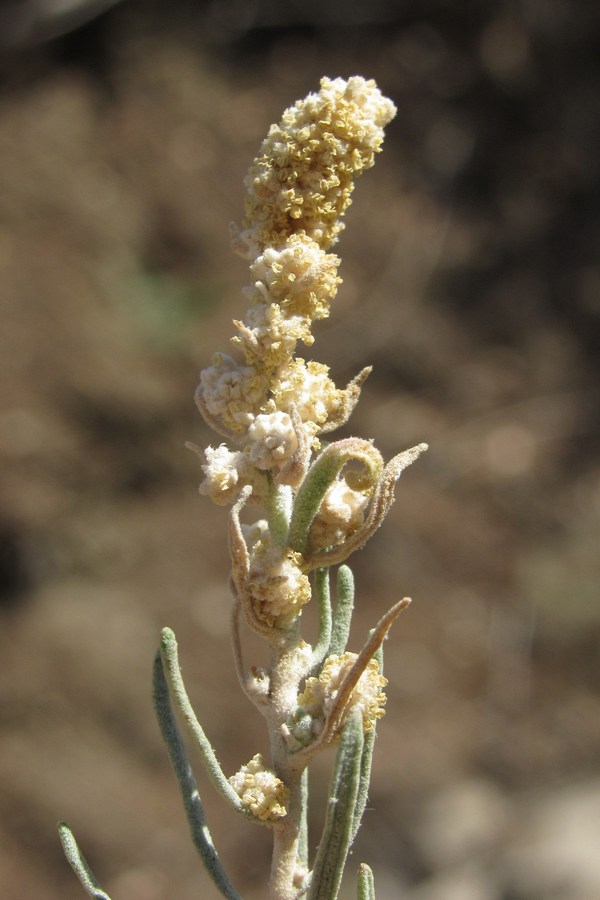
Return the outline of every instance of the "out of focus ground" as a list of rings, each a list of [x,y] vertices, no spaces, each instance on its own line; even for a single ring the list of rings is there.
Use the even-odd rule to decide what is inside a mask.
[[[235,684],[228,644],[225,512],[197,496],[198,466],[183,442],[211,440],[191,402],[197,374],[215,349],[226,349],[247,271],[228,249],[227,223],[241,216],[243,176],[269,124],[327,74],[372,76],[400,108],[376,167],[360,182],[339,249],[344,282],[330,319],[319,327],[313,352],[342,383],[370,362],[375,368],[351,425],[354,433],[373,437],[385,456],[425,439],[431,452],[403,476],[389,521],[356,560],[359,603],[352,643],[356,649],[371,623],[401,594],[415,598],[387,643],[388,713],[380,727],[370,805],[352,860],[373,865],[380,900],[588,900],[600,896],[600,553],[600,402],[599,125],[598,14],[594,5],[538,0],[521,4],[373,3],[284,4],[123,2],[68,36],[5,49],[0,66],[0,568],[1,606],[0,894],[4,900],[74,900],[82,895],[61,856],[54,828],[58,817],[70,821],[112,900],[183,900],[214,895],[192,851],[174,782],[152,715],[148,679],[160,628],[169,623],[179,635],[184,673],[199,714],[229,773],[265,746],[264,731]],[[233,820],[201,778],[212,835],[246,900],[263,899],[270,835]],[[315,779],[314,845],[327,773],[325,765]]]

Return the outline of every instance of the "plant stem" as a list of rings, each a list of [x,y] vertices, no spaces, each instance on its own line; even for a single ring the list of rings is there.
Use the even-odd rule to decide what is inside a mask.
[[[302,785],[304,765],[298,766],[294,754],[290,754],[282,732],[282,727],[296,710],[299,680],[306,674],[307,666],[305,647],[296,627],[275,650],[271,670],[271,687],[268,720],[271,742],[271,751],[273,768],[277,776],[284,782],[290,793],[285,817],[273,827],[273,852],[269,893],[269,900],[296,900],[299,890],[298,878],[301,864],[299,842],[303,831],[305,792]]]
[[[296,771],[290,773],[284,780],[290,792],[286,815],[283,820],[274,827],[274,837],[272,863],[269,890],[269,900],[296,900],[299,890],[299,886],[296,881],[299,870],[299,839],[303,814],[303,803],[302,774]]]

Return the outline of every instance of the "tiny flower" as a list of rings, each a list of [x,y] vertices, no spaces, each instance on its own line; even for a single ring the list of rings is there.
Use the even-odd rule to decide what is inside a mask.
[[[298,698],[299,713],[297,722],[302,723],[305,714],[309,712],[313,719],[313,734],[318,735],[322,730],[344,679],[358,657],[355,653],[346,652],[340,656],[331,654],[325,661],[318,677],[311,677],[306,680],[305,688]],[[337,728],[338,734],[351,707],[360,709],[363,719],[364,732],[372,730],[375,721],[383,716],[386,699],[383,689],[387,683],[387,679],[382,675],[377,661],[373,658],[368,663],[351,694]]]
[[[204,478],[199,487],[199,492],[210,497],[218,505],[224,505],[232,503],[244,483],[243,479],[248,472],[248,462],[247,455],[242,452],[229,450],[224,443],[216,448],[209,446],[203,451],[205,462],[202,466]]]
[[[302,421],[310,425],[313,438],[327,421],[330,416],[336,415],[343,400],[344,391],[338,390],[329,376],[329,369],[326,365],[311,361],[307,363],[302,358],[295,358],[279,373],[278,382],[273,388],[273,402],[281,409],[287,409],[290,403],[294,404]]]
[[[261,414],[257,416],[248,430],[249,446],[249,458],[252,464],[262,470],[276,470],[284,465],[293,455],[297,451],[298,441],[290,416],[284,412],[275,412],[268,414]]]
[[[266,768],[261,754],[256,754],[246,765],[242,766],[239,772],[229,778],[229,782],[241,799],[243,805],[254,815],[263,821],[276,821],[285,816],[287,812],[286,805],[289,799],[289,790],[281,780],[270,770]]]
[[[280,307],[276,304],[268,305],[261,301],[250,308],[247,314],[247,322],[234,321],[239,333],[231,339],[232,344],[241,348],[247,362],[258,370],[265,372],[288,363],[292,357],[299,339],[306,344],[312,344],[314,340],[310,330],[310,321],[300,316],[285,317]]]
[[[250,549],[260,541],[269,541],[268,521],[265,518],[256,520],[253,524],[242,524],[241,529],[245,540]]]
[[[311,550],[321,549],[336,546],[342,543],[359,528],[363,525],[365,509],[370,499],[371,491],[363,491],[351,489],[344,477],[336,479],[326,492],[309,532],[309,543]]]

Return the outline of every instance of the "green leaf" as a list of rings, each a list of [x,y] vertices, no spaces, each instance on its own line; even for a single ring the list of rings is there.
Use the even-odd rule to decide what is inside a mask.
[[[315,576],[315,590],[319,611],[319,628],[317,640],[313,649],[311,671],[318,669],[329,652],[332,630],[332,616],[329,583],[329,569],[317,569]]]
[[[308,838],[308,769],[306,768],[302,771],[301,784],[301,818],[299,827],[298,848],[298,857],[302,865],[308,868],[308,857],[309,853]]]
[[[328,489],[333,483],[344,466],[352,460],[359,468],[351,473],[357,488],[363,489],[375,485],[383,470],[383,462],[380,454],[370,442],[357,438],[347,438],[328,445],[313,462],[297,492],[293,507],[288,538],[288,547],[303,554],[307,551],[310,526]]]
[[[328,655],[340,655],[344,653],[348,641],[355,596],[355,588],[352,570],[346,565],[341,565],[337,571],[336,590],[337,599],[333,615],[333,622],[332,633]]]
[[[229,900],[241,900],[240,896],[231,885],[218,856],[205,820],[204,812],[194,775],[186,754],[184,745],[175,720],[170,701],[169,690],[160,653],[157,653],[154,664],[153,679],[153,700],[162,735],[168,750],[171,763],[178,781],[193,841],[205,867],[219,891]]]
[[[364,735],[364,740],[360,770],[360,776],[356,806],[353,819],[352,836],[352,841],[354,840],[359,829],[366,806],[370,784],[373,751],[376,737],[376,721],[374,721],[371,730]],[[374,657],[379,665],[380,673],[383,674],[383,649],[380,647]]]
[[[198,752],[203,766],[215,788],[227,803],[237,812],[242,814],[249,820],[257,823],[264,824],[261,820],[251,814],[243,805],[239,796],[232,787],[222,770],[214,751],[196,716],[187,694],[179,666],[177,644],[174,632],[168,628],[164,628],[161,637],[160,652],[164,674],[176,705]]]
[[[375,900],[374,878],[372,871],[368,865],[364,863],[361,863],[358,870],[357,896],[357,900]]]
[[[99,885],[85,858],[80,850],[73,833],[68,824],[64,822],[59,822],[58,827],[59,835],[65,856],[79,880],[88,895],[96,900],[110,900],[109,896]]]
[[[360,778],[360,769],[363,745],[363,724],[361,711],[357,709],[350,712],[341,736],[331,784],[325,823],[317,854],[308,896],[309,900],[336,900],[340,886],[348,852],[352,839],[353,821]]]

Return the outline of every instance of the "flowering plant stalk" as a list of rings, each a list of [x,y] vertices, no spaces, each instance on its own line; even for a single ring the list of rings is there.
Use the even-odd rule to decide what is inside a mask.
[[[395,109],[371,80],[323,78],[319,91],[286,110],[279,125],[273,125],[245,179],[247,194],[243,226],[232,228],[233,248],[250,263],[250,283],[245,291],[248,307],[244,320],[236,321],[231,354],[217,353],[201,375],[195,399],[202,416],[223,441],[203,449],[191,445],[201,458],[201,492],[220,505],[230,505],[228,532],[232,585],[231,633],[235,666],[242,690],[266,721],[270,743],[270,760],[258,753],[228,779],[193,711],[180,672],[175,634],[164,628],[154,668],[154,704],[182,796],[194,843],[218,891],[230,900],[239,900],[213,845],[177,721],[183,721],[202,766],[226,804],[249,821],[272,829],[273,853],[268,893],[270,900],[336,900],[348,852],[358,829],[367,799],[376,722],[385,712],[381,646],[393,621],[410,601],[402,598],[375,624],[358,653],[346,650],[354,601],[354,579],[345,561],[371,537],[389,511],[399,475],[426,447],[423,443],[385,462],[371,441],[352,437],[326,444],[322,437],[348,421],[370,369],[363,369],[344,389],[336,388],[325,365],[296,356],[297,344],[313,345],[312,323],[326,317],[340,282],[337,257],[329,251],[344,226],[341,219],[350,202],[355,178],[373,163]],[[323,831],[314,860],[310,858],[307,829],[308,765],[315,756],[332,748],[336,751]],[[89,869],[67,825],[59,825],[65,852],[90,897],[107,898]],[[244,636],[250,630],[265,641],[269,650],[268,666],[248,666],[244,656]],[[319,608],[319,632],[313,647],[303,639],[300,628],[303,608],[313,597]],[[372,872],[364,863],[358,873],[358,900],[371,900],[375,897]],[[329,569],[337,565],[335,604],[331,602]]]

